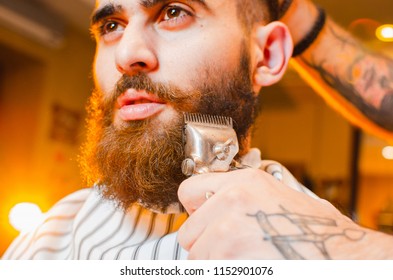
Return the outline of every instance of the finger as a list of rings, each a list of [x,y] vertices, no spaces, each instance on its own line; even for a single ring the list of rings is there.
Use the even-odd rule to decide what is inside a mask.
[[[222,188],[225,184],[223,183],[228,173],[208,173],[191,177],[181,183],[178,190],[178,196],[180,201],[186,210],[190,215],[203,204]]]
[[[220,213],[216,213],[208,215],[209,221],[203,230],[193,237],[193,231],[189,231],[183,242],[189,240],[189,244],[186,249],[189,252],[188,259],[228,259],[251,258],[257,258],[261,256],[261,249],[265,241],[261,238],[262,234],[257,223],[250,217],[237,211],[224,211]],[[204,206],[193,215],[200,215],[200,210],[206,211]],[[190,223],[190,229],[196,223]]]
[[[195,215],[190,216],[183,224],[178,231],[178,241],[181,247],[187,251],[189,252],[194,245],[197,240],[203,233],[207,225],[206,221],[204,221],[200,220],[199,215],[195,214]]]
[[[239,187],[246,188],[246,186],[257,186],[262,189],[264,185],[275,184],[279,182],[264,171],[258,169],[248,168],[250,169],[245,169],[222,173],[210,173],[194,176],[184,181],[180,186],[178,192],[178,196],[180,201],[190,215],[203,205],[211,195],[215,196],[217,194],[224,191],[228,191],[230,189]]]
[[[209,240],[206,237],[205,231],[203,231],[199,236],[199,238],[194,240],[193,244],[187,250],[189,254],[188,255],[187,259],[192,260],[206,260],[210,259],[209,255],[213,245],[208,243]]]
[[[185,250],[190,251],[194,245],[200,238],[204,233],[207,227],[217,224],[221,222],[222,217],[230,213],[226,207],[224,207],[222,202],[220,199],[220,194],[214,196],[204,203],[203,207],[201,207],[190,216],[189,217],[186,222],[184,222],[178,232],[178,242]]]
[[[234,229],[227,229],[225,235],[220,234],[214,226],[210,226],[204,230],[188,251],[189,252],[188,259],[191,260],[202,260],[217,259],[221,256],[226,256],[226,260],[231,258],[227,252],[232,250],[227,248],[234,248],[229,244],[232,240],[230,236],[230,232]],[[223,228],[221,225],[218,227]]]
[[[245,216],[249,207],[254,211],[254,206],[249,204],[254,199],[254,194],[244,182],[251,177],[243,175],[250,175],[251,171],[243,172],[232,171],[231,174],[227,173],[223,174],[215,174],[215,176],[202,176],[196,180],[189,181],[186,185],[182,186],[180,193],[181,199],[190,214],[190,216],[180,229],[178,237],[179,242],[184,249],[189,250],[193,247],[194,243],[198,240],[208,226],[216,224],[222,224],[223,220],[233,219],[231,213],[235,211],[234,215],[241,213]],[[213,190],[214,193],[208,200],[205,196],[207,190]],[[204,188],[205,185],[209,185],[209,188]],[[187,203],[187,200],[192,201],[192,203]],[[242,177],[236,181],[239,176]],[[192,184],[196,181],[196,185]]]

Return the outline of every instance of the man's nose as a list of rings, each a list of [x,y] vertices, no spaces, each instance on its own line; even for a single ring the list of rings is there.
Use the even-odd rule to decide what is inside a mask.
[[[142,31],[135,27],[129,25],[125,30],[123,35],[119,43],[116,48],[115,57],[116,64],[118,71],[123,74],[134,75],[140,72],[148,72],[152,71],[158,67],[158,61],[155,53],[153,48],[154,46],[149,38],[147,33]]]

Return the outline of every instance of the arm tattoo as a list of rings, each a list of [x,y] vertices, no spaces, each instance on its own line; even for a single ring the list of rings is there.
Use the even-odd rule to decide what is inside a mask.
[[[327,31],[331,34],[330,37],[336,39],[337,43],[342,55],[342,61],[334,64],[329,57],[317,59],[315,54],[308,62],[302,57],[303,62],[318,72],[322,80],[332,88],[336,90],[366,116],[382,128],[393,131],[393,61],[390,59],[381,55],[374,54],[366,50],[357,42],[337,32],[329,25]],[[344,64],[348,67],[343,70]]]
[[[326,247],[326,241],[335,237],[343,237],[350,241],[359,241],[363,239],[366,233],[362,231],[353,229],[344,229],[344,230],[331,233],[319,233],[311,227],[325,226],[334,228],[337,227],[337,223],[331,219],[293,213],[289,212],[282,207],[283,213],[268,214],[262,211],[260,211],[253,215],[249,215],[247,216],[255,218],[257,222],[264,234],[264,240],[272,243],[285,259],[305,259],[305,256],[301,254],[298,244],[303,245],[311,243],[323,259],[332,259]],[[296,226],[299,232],[298,234],[291,234],[285,235],[279,232],[274,226],[272,220],[275,218],[284,218],[292,224]]]

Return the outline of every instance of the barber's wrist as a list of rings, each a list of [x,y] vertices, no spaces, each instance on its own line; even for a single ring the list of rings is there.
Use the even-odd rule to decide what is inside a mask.
[[[293,0],[279,0],[278,3],[279,7],[278,12],[279,18],[282,18],[286,13],[289,9],[292,4]]]
[[[312,2],[308,0],[292,0],[292,2],[281,18],[280,21],[284,22],[288,27],[291,33],[292,38],[295,45],[305,38],[310,31],[313,27],[318,17],[319,12],[317,6]],[[285,4],[285,0],[279,0],[280,6]]]

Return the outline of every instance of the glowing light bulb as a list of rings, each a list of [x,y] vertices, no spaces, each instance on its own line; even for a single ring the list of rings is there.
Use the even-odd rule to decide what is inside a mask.
[[[378,27],[376,31],[376,35],[379,40],[386,42],[393,42],[393,25],[391,24],[386,24]]]
[[[384,158],[389,160],[393,160],[393,146],[386,146],[388,147],[384,147],[382,151],[382,154]]]
[[[38,205],[31,203],[19,203],[13,207],[10,211],[9,216],[9,221],[12,226],[17,230],[21,232],[27,232],[32,230],[42,221],[44,216],[41,210]]]
[[[382,29],[381,32],[381,33],[384,38],[393,38],[393,27],[386,27]]]

